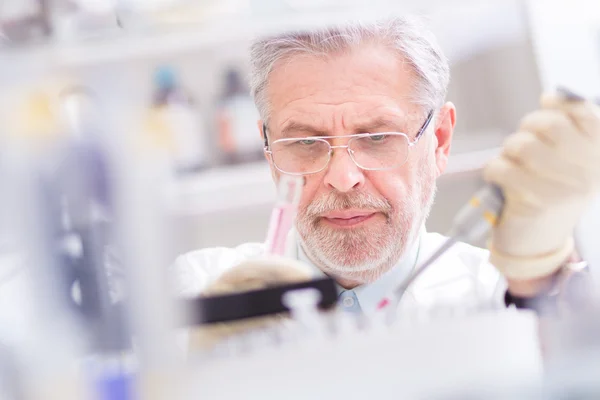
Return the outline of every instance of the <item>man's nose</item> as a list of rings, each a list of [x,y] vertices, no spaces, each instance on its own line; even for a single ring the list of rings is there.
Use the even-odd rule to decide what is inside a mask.
[[[365,177],[362,169],[357,166],[351,158],[347,148],[336,148],[333,153],[326,172],[324,180],[324,183],[328,186],[335,189],[340,192],[347,192],[353,189],[358,188],[364,184]]]

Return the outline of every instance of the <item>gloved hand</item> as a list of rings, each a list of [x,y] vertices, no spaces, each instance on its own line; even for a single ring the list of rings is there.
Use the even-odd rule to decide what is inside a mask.
[[[531,113],[523,119],[517,132],[507,139],[501,156],[491,162],[484,171],[484,179],[501,187],[507,200],[499,224],[494,228],[489,245],[491,262],[508,280],[525,281],[550,276],[561,267],[574,250],[573,234],[576,224],[600,186],[600,107],[589,102],[567,100],[557,94],[547,94],[542,97],[540,110]]]

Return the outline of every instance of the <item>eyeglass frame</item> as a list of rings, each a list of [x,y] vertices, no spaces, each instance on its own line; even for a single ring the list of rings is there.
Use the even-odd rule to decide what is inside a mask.
[[[336,136],[321,136],[278,139],[274,141],[274,143],[280,140],[300,140],[309,138],[323,140],[329,145],[329,158],[324,167],[317,171],[305,173],[292,173],[281,170],[275,163],[273,159],[273,155],[267,135],[267,128],[266,123],[263,123],[264,152],[268,154],[276,169],[281,172],[290,175],[296,175],[301,176],[315,174],[320,172],[327,168],[331,159],[331,155],[334,149],[341,148],[345,148],[349,151],[349,144],[333,146],[327,141],[328,139],[343,138],[356,138],[367,137],[385,134],[394,133],[406,137],[408,144],[408,149],[416,145],[427,129],[433,119],[434,110],[431,110],[428,114],[427,118],[415,136],[414,140],[410,139],[407,134],[400,132],[361,133],[348,135]],[[403,164],[397,166],[386,168],[365,168],[359,165],[349,152],[351,160],[359,167],[364,170],[369,170],[380,171],[398,168]]]

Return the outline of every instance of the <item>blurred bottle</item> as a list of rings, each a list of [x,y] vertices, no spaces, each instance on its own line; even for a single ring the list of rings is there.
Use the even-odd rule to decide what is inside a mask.
[[[120,23],[117,14],[115,5],[113,1],[81,0],[53,0],[52,21],[55,37],[61,41],[72,41],[83,40],[93,38],[101,38],[116,32],[120,29]]]
[[[52,34],[50,4],[50,0],[9,0],[0,3],[1,32],[2,42],[5,44],[19,44],[38,41],[48,37]]]
[[[238,71],[234,68],[226,70],[223,93],[221,95],[217,113],[218,141],[219,147],[223,154],[225,163],[234,164],[260,160],[264,158],[263,143],[258,132],[257,124],[260,118],[251,96]]]
[[[204,129],[204,122],[193,105],[193,101],[177,80],[175,71],[169,67],[161,67],[155,73],[155,90],[152,105],[152,111],[153,117],[163,128],[159,135],[167,136],[161,140],[166,141],[171,147],[175,171],[180,174],[185,174],[202,170],[208,166],[208,154],[206,146],[206,135]]]

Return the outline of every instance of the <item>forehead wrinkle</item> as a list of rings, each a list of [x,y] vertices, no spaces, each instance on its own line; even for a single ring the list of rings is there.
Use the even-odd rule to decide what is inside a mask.
[[[407,125],[407,112],[399,106],[381,105],[377,105],[366,110],[356,113],[345,113],[341,115],[341,124],[344,131],[351,133],[370,133],[379,131],[398,132],[402,132],[406,131]]]
[[[372,118],[361,118],[360,123],[355,121],[355,115],[370,116],[374,114],[383,114],[381,110],[399,120],[395,125],[400,125],[402,119],[407,119],[404,109],[411,110],[413,105],[410,100],[410,84],[393,79],[390,83],[390,76],[403,75],[396,72],[390,74],[380,70],[378,73],[365,75],[369,78],[366,82],[360,68],[356,77],[353,71],[338,82],[338,79],[322,81],[323,77],[319,70],[315,70],[316,66],[327,69],[332,66],[343,69],[336,72],[336,77],[344,73],[351,63],[339,65],[340,56],[325,59],[316,57],[293,57],[293,60],[306,65],[312,73],[305,77],[291,76],[295,79],[285,79],[288,74],[297,75],[296,64],[287,59],[275,69],[269,87],[273,108],[272,116],[279,116],[278,120],[284,122],[272,121],[277,124],[274,129],[283,128],[291,118],[300,123],[309,122],[320,130],[338,134],[348,134],[355,125],[367,125],[372,122]],[[322,107],[333,107],[341,109],[329,110]],[[395,64],[402,70],[403,62]],[[387,90],[393,87],[400,90]],[[409,73],[408,82],[412,78]],[[390,65],[384,64],[384,69]]]
[[[282,137],[290,136],[288,131],[293,130],[295,125],[299,128],[303,126],[307,127],[309,131],[311,131],[316,134],[317,133],[320,135],[325,135],[325,130],[321,128],[324,125],[319,121],[321,120],[320,116],[316,113],[306,112],[296,112],[291,115],[287,117],[279,124],[278,124],[280,128],[277,128],[278,135]]]
[[[303,136],[327,136],[327,132],[320,129],[312,125],[299,122],[291,121],[286,127],[281,130],[280,137],[294,137],[298,135],[294,132],[301,132]]]
[[[409,134],[421,120],[419,112],[407,111],[402,108],[388,105],[377,105],[356,114],[353,108],[340,110],[331,114],[331,125],[324,124],[320,114],[297,111],[282,121],[278,130],[282,137],[298,136],[293,131],[299,131],[306,135],[331,136],[357,133],[398,132]],[[363,104],[360,102],[345,102],[341,104]],[[328,103],[314,103],[322,106]]]

